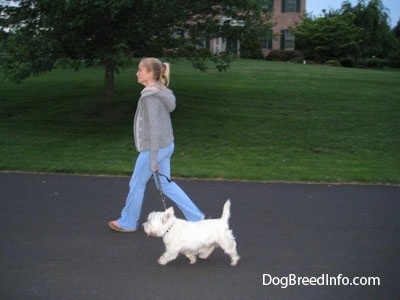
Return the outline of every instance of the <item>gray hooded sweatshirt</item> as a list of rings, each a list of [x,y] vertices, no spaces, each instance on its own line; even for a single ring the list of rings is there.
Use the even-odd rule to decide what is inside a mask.
[[[172,91],[158,83],[147,86],[142,90],[135,115],[133,127],[135,144],[137,151],[150,151],[150,168],[152,171],[156,171],[158,166],[157,157],[159,149],[170,145],[174,140],[173,131],[171,122],[170,113],[176,108],[176,99]]]

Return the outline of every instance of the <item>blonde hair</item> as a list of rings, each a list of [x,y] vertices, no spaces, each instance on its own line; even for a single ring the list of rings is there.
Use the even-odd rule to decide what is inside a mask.
[[[152,71],[154,74],[154,78],[155,80],[160,82],[163,86],[168,86],[170,81],[170,64],[161,62],[159,59],[150,57],[151,58],[145,58],[141,60],[141,61],[148,71]]]

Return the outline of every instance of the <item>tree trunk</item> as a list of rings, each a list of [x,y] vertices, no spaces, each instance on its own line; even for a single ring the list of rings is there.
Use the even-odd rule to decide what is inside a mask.
[[[104,92],[104,98],[103,100],[104,104],[108,105],[112,105],[114,101],[114,62],[110,61],[105,62],[105,71]]]

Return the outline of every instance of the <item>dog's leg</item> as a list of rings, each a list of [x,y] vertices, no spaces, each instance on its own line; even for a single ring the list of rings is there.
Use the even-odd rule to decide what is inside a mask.
[[[213,244],[212,246],[210,246],[200,250],[199,253],[199,258],[203,259],[207,259],[211,254],[214,251],[215,247]]]
[[[189,258],[190,262],[190,264],[195,264],[197,262],[197,258],[196,253],[192,252],[186,252],[182,253],[188,258]]]
[[[175,259],[179,254],[179,252],[171,252],[165,251],[158,260],[158,263],[162,265],[166,265],[169,262]]]
[[[231,257],[231,266],[236,266],[238,261],[239,261],[240,257],[237,252],[236,247],[236,243],[233,236],[231,232],[230,233],[230,234],[226,236],[227,237],[220,242],[220,246],[224,251],[227,254]]]
[[[240,258],[240,257],[237,252],[235,247],[235,251],[230,255],[231,257],[231,266],[236,266]]]

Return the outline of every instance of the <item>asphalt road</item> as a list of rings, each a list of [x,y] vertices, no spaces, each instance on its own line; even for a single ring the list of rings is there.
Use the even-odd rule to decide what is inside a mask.
[[[107,228],[107,221],[117,218],[124,203],[130,178],[12,173],[0,172],[0,216],[1,228],[0,251],[0,299],[69,299],[165,299],[400,299],[400,186],[263,183],[225,181],[176,180],[205,213],[207,217],[219,217],[225,200],[230,197],[232,203],[230,224],[236,238],[241,259],[236,267],[230,267],[228,257],[219,248],[206,260],[191,266],[184,255],[166,266],[159,266],[156,261],[164,250],[161,238],[147,237],[142,230],[135,233],[115,233]],[[143,219],[153,210],[162,210],[162,204],[152,182],[148,185],[143,210]]]

